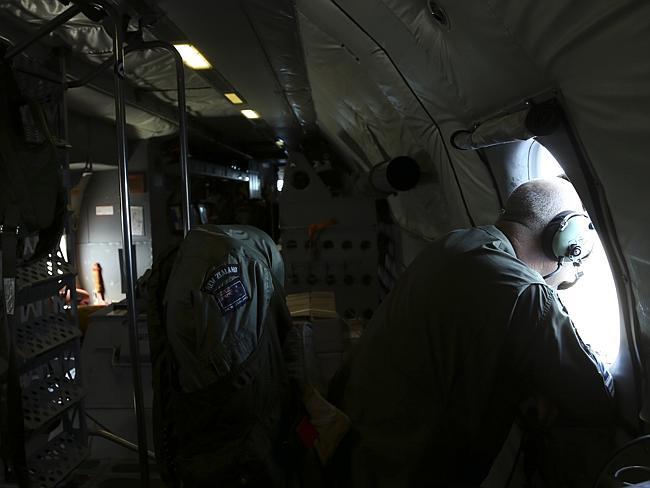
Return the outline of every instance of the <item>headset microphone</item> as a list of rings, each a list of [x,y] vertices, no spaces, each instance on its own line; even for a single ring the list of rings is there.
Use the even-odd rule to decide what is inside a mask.
[[[562,264],[561,260],[560,262],[559,260],[556,269],[552,272],[548,274],[544,275],[543,274],[543,279],[545,280],[553,276],[560,271]]]

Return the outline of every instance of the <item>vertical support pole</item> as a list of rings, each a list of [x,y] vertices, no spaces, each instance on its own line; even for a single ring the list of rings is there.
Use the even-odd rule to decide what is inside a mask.
[[[174,58],[176,67],[177,83],[177,96],[179,115],[180,160],[181,177],[182,187],[182,202],[183,222],[184,236],[190,231],[190,190],[188,160],[188,145],[187,122],[186,101],[185,86],[184,65],[181,57],[177,50],[172,46],[168,46],[167,49]]]
[[[66,260],[76,271],[77,267],[76,244],[76,235],[72,221],[72,215],[68,214],[65,220],[65,229],[67,252]],[[60,109],[60,139],[67,145],[69,141],[69,126],[67,96],[67,91],[62,89]],[[68,205],[71,197],[72,185],[69,166],[70,162],[70,147],[62,147],[63,157],[62,165],[64,173],[66,196]],[[84,399],[78,406],[79,434],[81,442],[86,444],[88,438],[86,420],[84,413]],[[78,316],[76,282],[73,276],[67,284],[71,298],[71,315],[76,318],[78,326]],[[75,342],[74,352],[75,376],[80,385],[83,377],[80,364],[81,348],[79,338]],[[65,86],[67,75],[67,67],[66,50],[62,48],[58,50],[62,86]],[[62,378],[65,371],[65,366],[69,365],[62,361]]]
[[[126,49],[126,55],[131,52],[149,49],[165,49],[174,59],[176,71],[179,118],[180,160],[182,200],[181,205],[182,219],[184,235],[190,230],[190,199],[191,201],[188,161],[188,134],[184,64],[179,53],[172,44],[162,41],[146,41]],[[65,84],[66,88],[72,88],[83,86],[92,80],[111,64],[112,60],[109,59],[83,78],[74,82]]]
[[[115,113],[117,136],[117,158],[119,173],[120,199],[121,205],[121,222],[123,241],[124,270],[126,286],[126,295],[128,310],[128,320],[134,394],[134,400],[138,434],[138,446],[141,475],[141,486],[145,488],[149,487],[149,474],[147,438],[144,411],[142,382],[140,366],[139,341],[137,326],[137,314],[135,300],[135,291],[133,257],[128,179],[125,98],[123,84],[125,80],[124,61],[124,33],[121,16],[116,10],[108,9],[115,29],[113,40],[113,47],[115,62],[114,69]]]
[[[67,255],[66,257],[67,261],[75,270],[77,266],[76,259],[76,237],[72,220],[70,214],[65,220],[65,226],[64,230],[66,238]],[[67,91],[62,89],[60,109],[60,131],[59,136],[64,144],[69,144],[69,123],[68,114]],[[70,156],[69,147],[62,148],[63,155],[63,159],[62,163],[64,176],[64,186],[67,193],[66,197],[67,199],[66,212],[68,212],[72,190],[72,184],[69,165],[70,163]],[[59,61],[59,67],[61,75],[61,84],[65,86],[67,75],[67,67],[66,52],[64,48],[58,49]]]
[[[159,49],[165,49],[174,59],[176,71],[177,91],[177,96],[179,116],[180,162],[182,189],[182,216],[184,235],[188,233],[190,229],[190,188],[188,162],[188,135],[187,120],[186,97],[184,65],[180,53],[176,50],[172,44],[162,41],[148,41],[138,45],[132,50]],[[133,51],[127,49],[127,53]]]

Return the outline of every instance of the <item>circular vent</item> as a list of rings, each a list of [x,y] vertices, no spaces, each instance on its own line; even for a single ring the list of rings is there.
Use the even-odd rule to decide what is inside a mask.
[[[304,190],[309,186],[310,182],[310,178],[308,174],[303,171],[299,170],[292,174],[291,184],[294,188],[298,190]]]

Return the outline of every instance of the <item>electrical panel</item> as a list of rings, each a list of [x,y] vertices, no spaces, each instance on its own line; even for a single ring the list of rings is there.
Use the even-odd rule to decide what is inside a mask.
[[[348,196],[333,196],[305,157],[299,153],[293,153],[285,169],[283,189],[279,198],[281,239],[286,278],[286,293],[316,291],[334,291],[338,315],[345,319],[369,320],[378,304],[377,255],[377,220],[374,200],[366,197]]]

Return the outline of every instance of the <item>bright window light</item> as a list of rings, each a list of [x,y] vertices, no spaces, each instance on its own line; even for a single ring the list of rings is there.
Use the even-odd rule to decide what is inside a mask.
[[[241,112],[246,118],[251,119],[256,119],[260,118],[260,116],[256,111],[248,109],[243,109],[245,110],[241,110]]]
[[[584,275],[574,286],[566,290],[560,290],[558,294],[566,307],[583,341],[591,346],[594,350],[607,365],[613,363],[618,355],[620,339],[620,323],[619,308],[616,290],[613,278],[605,252],[600,240],[598,239],[590,256],[584,260],[580,268]]]
[[[175,44],[174,46],[180,54],[182,58],[184,63],[189,67],[198,70],[204,69],[208,69],[212,67],[205,57],[191,44]]]
[[[240,104],[244,103],[243,101],[236,93],[232,92],[227,92],[229,93],[224,93],[224,96],[233,104]]]
[[[580,270],[585,274],[573,287],[557,292],[566,307],[583,341],[591,346],[592,350],[607,364],[613,363],[618,355],[620,342],[620,321],[618,297],[611,269],[603,247],[598,238],[591,255],[584,260]],[[531,178],[546,178],[560,175],[564,173],[560,165],[550,152],[538,143],[531,141],[536,147],[531,146],[528,161]]]
[[[531,144],[528,150],[528,167],[530,177],[539,178],[550,178],[562,175],[565,173],[558,161],[555,158],[546,148],[534,140],[527,141]]]
[[[59,245],[59,247],[64,258],[66,262],[68,262],[67,243],[67,239],[66,234],[62,234]]]

